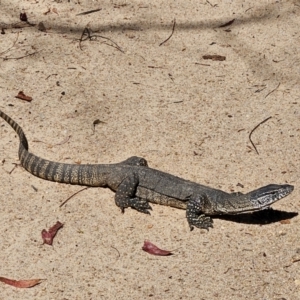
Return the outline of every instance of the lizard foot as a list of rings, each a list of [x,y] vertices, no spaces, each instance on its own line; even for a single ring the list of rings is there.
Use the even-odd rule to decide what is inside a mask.
[[[129,199],[129,206],[134,209],[138,211],[146,214],[150,214],[149,210],[152,210],[151,206],[149,205],[148,201],[145,200],[137,197],[135,198],[133,198]]]
[[[191,232],[194,228],[194,226],[198,228],[205,229],[209,230],[210,227],[213,228],[213,221],[210,217],[203,214],[201,209],[203,205],[203,203],[205,203],[207,199],[205,197],[207,196],[203,196],[195,198],[189,200],[187,206],[186,215],[189,225]]]
[[[189,224],[191,232],[194,228],[194,226],[201,229],[205,229],[209,230],[210,227],[213,228],[213,221],[210,217],[206,216],[204,215],[205,214],[201,215],[196,218],[188,219]]]

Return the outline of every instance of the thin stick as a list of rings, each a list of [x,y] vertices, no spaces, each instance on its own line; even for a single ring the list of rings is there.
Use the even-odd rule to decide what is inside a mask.
[[[76,192],[65,200],[62,204],[61,203],[59,207],[61,208],[63,205],[67,204],[65,203],[67,202],[73,197],[82,191],[87,189],[90,187],[86,187]]]
[[[107,37],[106,37],[99,35],[91,35],[90,31],[88,27],[85,27],[83,31],[80,39],[79,40],[79,46],[82,51],[81,44],[81,42],[86,40],[87,39],[92,40],[93,37],[99,37],[103,39],[109,40],[113,45],[112,45],[105,43],[107,45],[115,48],[120,51],[120,52],[125,53],[113,40]],[[87,35],[87,38],[85,39],[83,39],[84,35]]]
[[[117,251],[119,257],[120,257],[120,253],[118,249],[112,246],[110,247]]]
[[[13,162],[14,166],[12,170],[7,173],[12,174],[13,171],[17,168],[18,164],[14,163]]]
[[[77,16],[81,15],[85,15],[100,11],[101,10],[103,9],[101,8],[97,9],[96,9],[84,12],[77,14],[75,15]]]
[[[0,23],[0,27],[2,30],[11,29],[17,29],[32,26],[30,27],[37,25],[32,23],[31,23],[27,21],[28,22],[20,21],[22,22],[11,23],[13,24],[8,24],[1,22]],[[29,26],[26,26],[27,25]]]
[[[277,90],[281,83],[279,82],[278,86],[267,94],[265,97],[266,98],[272,93],[276,90]]]
[[[30,53],[26,55],[18,57],[0,57],[1,59],[6,60],[13,59],[17,60],[27,57],[34,55],[40,52],[41,51],[42,51],[41,49],[40,51],[36,51],[32,53]]]
[[[62,145],[68,142],[71,137],[71,135],[70,135],[66,137],[63,141],[53,145],[53,148],[55,146]]]
[[[19,32],[18,31],[16,39],[14,40],[16,41],[14,41],[12,46],[6,50],[0,53],[0,55],[3,55],[4,54],[14,47],[17,41],[19,36]]]
[[[249,139],[257,154],[259,155],[259,153],[255,145],[251,139],[251,136],[254,131],[261,125],[266,122],[273,117],[271,117],[271,116],[267,118],[254,127],[251,131],[249,135]]]
[[[117,46],[109,44],[110,43],[104,42],[102,42],[106,45],[112,47],[118,50],[123,53],[125,53],[117,44]],[[102,36],[98,36],[104,39],[108,39],[109,40],[113,43],[116,44],[110,39]]]
[[[90,34],[90,33],[87,27],[85,27],[79,40],[79,47],[82,52],[81,43],[83,41],[83,37],[86,33],[87,34],[89,39],[91,39]]]
[[[176,19],[174,19],[172,31],[170,35],[166,40],[159,44],[159,46],[161,46],[169,40],[172,36],[174,32],[176,23]]]

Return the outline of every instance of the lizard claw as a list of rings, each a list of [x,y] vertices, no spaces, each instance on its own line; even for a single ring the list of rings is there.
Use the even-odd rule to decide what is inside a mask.
[[[152,208],[146,200],[137,197],[135,198],[131,198],[130,201],[130,207],[138,211],[143,213],[151,215],[149,214],[151,213],[147,210],[152,210]]]

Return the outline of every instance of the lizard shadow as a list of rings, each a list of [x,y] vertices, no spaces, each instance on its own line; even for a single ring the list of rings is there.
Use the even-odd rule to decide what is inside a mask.
[[[288,220],[298,216],[298,212],[289,212],[271,209],[266,209],[259,211],[250,213],[246,213],[235,215],[225,215],[215,216],[215,218],[231,221],[238,223],[250,224],[265,225],[282,221],[284,221],[288,222]]]

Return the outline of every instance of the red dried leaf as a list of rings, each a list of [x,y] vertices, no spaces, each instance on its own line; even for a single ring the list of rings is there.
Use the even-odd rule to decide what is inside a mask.
[[[40,283],[42,279],[38,279],[24,280],[17,280],[9,279],[4,277],[0,277],[0,281],[6,284],[19,288],[29,288],[34,286]]]
[[[32,101],[32,97],[28,96],[25,95],[23,91],[19,91],[18,95],[14,97],[16,98],[20,98],[18,99],[24,100],[29,102]]]
[[[52,245],[53,241],[54,238],[58,230],[63,227],[63,224],[61,222],[57,221],[57,223],[53,226],[47,231],[48,230],[43,229],[41,233],[44,244]]]
[[[171,251],[165,250],[163,250],[159,248],[150,242],[148,241],[144,241],[144,246],[143,244],[142,250],[143,250],[148,253],[153,255],[164,256],[172,255]]]

